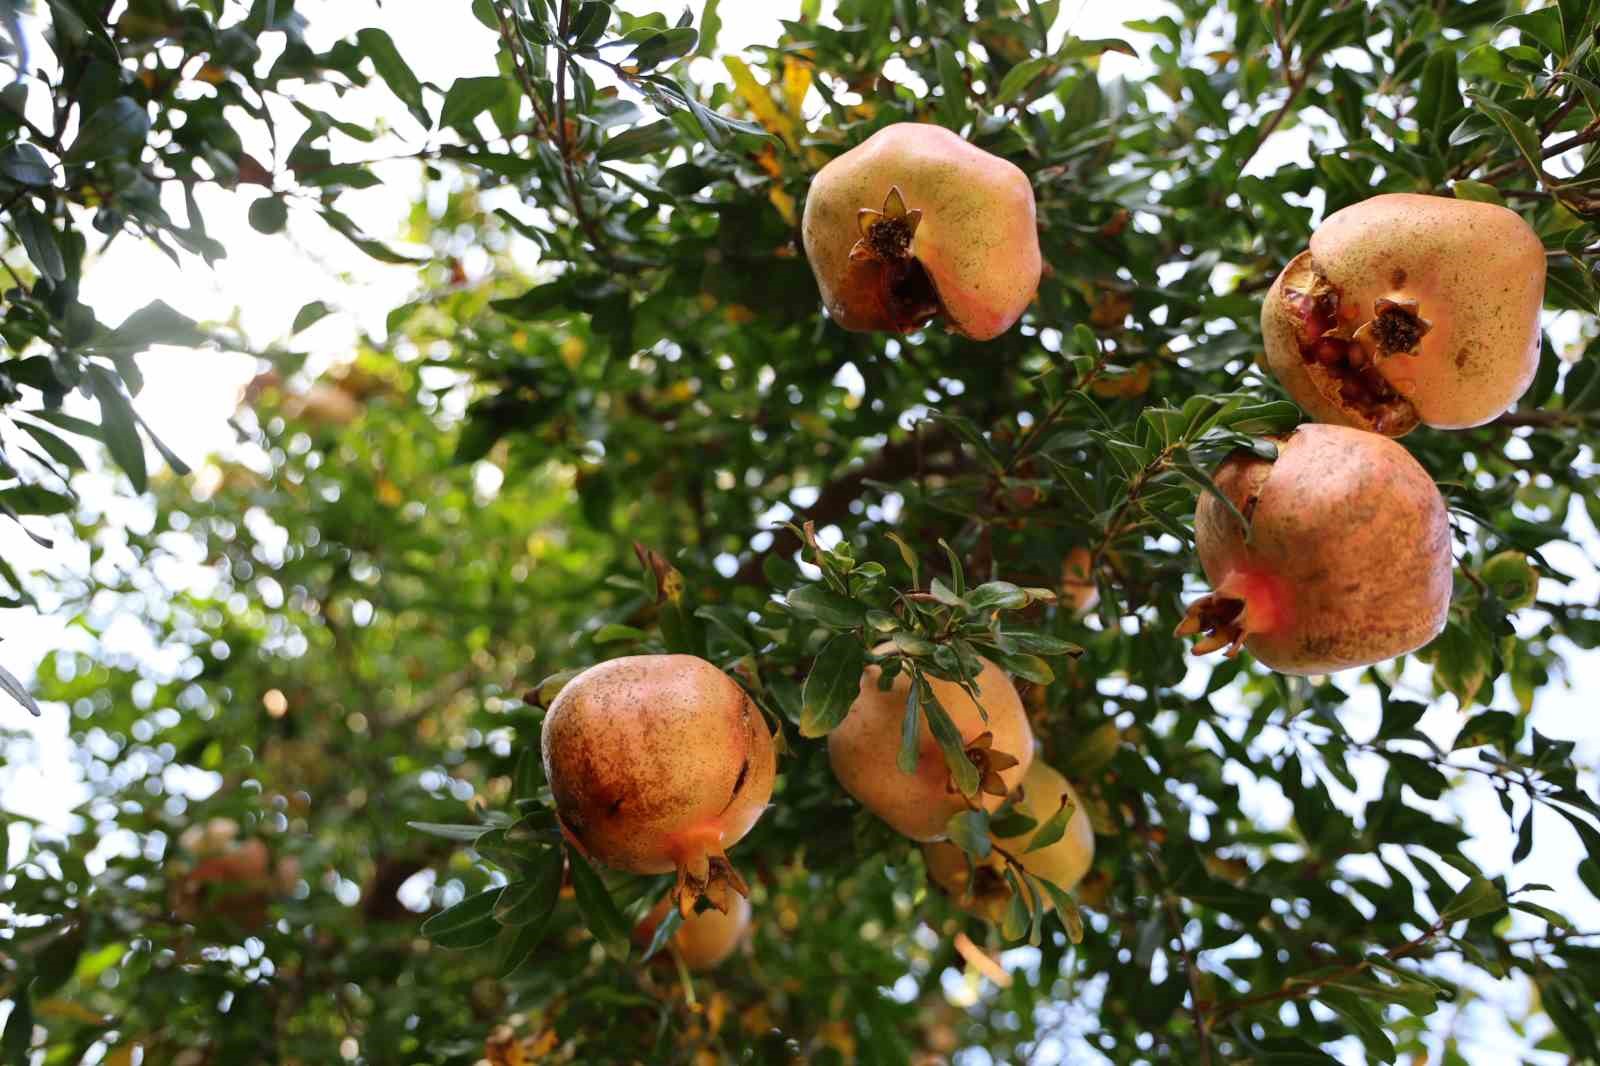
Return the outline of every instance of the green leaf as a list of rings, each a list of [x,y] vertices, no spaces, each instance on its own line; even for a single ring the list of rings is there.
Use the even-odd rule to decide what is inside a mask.
[[[1070,748],[1061,759],[1059,769],[1070,777],[1081,778],[1089,776],[1110,762],[1120,748],[1122,737],[1120,729],[1111,721],[1105,721],[1082,738],[1081,742]]]
[[[466,77],[457,79],[446,93],[439,120],[441,126],[457,130],[467,137],[476,134],[474,123],[479,115],[498,104],[507,94],[511,85],[503,78],[496,76]]]
[[[1445,906],[1441,912],[1441,918],[1449,922],[1471,919],[1500,911],[1506,907],[1505,899],[1493,883],[1481,877],[1470,879]]]
[[[493,829],[493,826],[415,821],[407,821],[407,826],[413,829],[430,835],[460,842],[473,843],[485,833]]]
[[[803,737],[818,737],[826,735],[844,719],[859,691],[867,653],[858,637],[850,633],[833,636],[817,656],[803,686],[800,728]]]
[[[636,159],[643,156],[668,150],[676,146],[681,138],[677,127],[669,121],[660,120],[655,122],[635,126],[612,137],[598,150],[596,158],[601,162]]]
[[[1054,903],[1057,913],[1061,920],[1071,942],[1075,944],[1081,943],[1084,935],[1084,923],[1077,903],[1071,894],[1049,881],[1041,878],[1033,878],[1035,882],[1043,887]]]
[[[679,910],[675,907],[669,907],[664,917],[656,927],[650,942],[640,961],[647,961],[653,958],[664,949],[675,932],[681,927],[684,920]]]
[[[30,206],[25,203],[13,209],[11,220],[31,261],[40,274],[54,281],[62,281],[66,276],[66,268],[56,233],[49,221]]]
[[[1050,657],[1059,656],[1077,656],[1083,654],[1083,648],[1077,644],[1046,634],[1025,630],[1001,630],[1001,636],[1007,640],[1021,653]]]
[[[636,65],[640,71],[647,71],[662,64],[692,53],[699,39],[698,31],[690,27],[677,27],[650,36],[637,45],[626,61]]]
[[[41,716],[41,710],[25,686],[4,667],[0,667],[0,691],[4,691],[36,717]]]
[[[814,583],[796,587],[788,592],[785,598],[792,613],[801,618],[817,622],[836,628],[852,628],[864,624],[865,607],[819,583]]]
[[[144,448],[138,433],[136,419],[130,402],[117,378],[101,366],[91,365],[87,372],[87,381],[94,396],[99,402],[102,420],[100,428],[105,442],[115,462],[127,475],[136,493],[142,494],[147,489],[148,479]]]
[[[432,121],[424,105],[421,83],[401,56],[388,33],[376,27],[366,27],[357,32],[356,39],[361,49],[372,61],[378,74],[424,128],[432,128]]]
[[[1395,1062],[1396,1050],[1385,1031],[1382,1014],[1376,1005],[1364,998],[1339,990],[1324,988],[1318,992],[1317,999],[1336,1012],[1349,1024],[1364,1046],[1369,1059],[1389,1063]]]
[[[1033,93],[1023,96],[1023,90],[1035,82],[1039,75],[1054,66],[1053,59],[1045,56],[1036,56],[1016,64],[1006,74],[995,91],[992,98],[994,103],[1001,106],[1026,104],[1037,94]]]
[[[32,1045],[34,1021],[32,1006],[31,986],[31,981],[20,988],[9,993],[13,1006],[4,1031],[0,1036],[0,1055],[9,1066],[24,1066],[31,1061],[29,1052]]]
[[[102,106],[84,121],[73,143],[64,154],[64,160],[71,164],[81,164],[130,154],[143,146],[150,130],[150,120],[143,107],[128,97],[119,97]]]
[[[933,45],[938,73],[938,82],[942,92],[937,101],[938,110],[942,124],[953,130],[958,130],[966,123],[969,113],[967,100],[968,90],[962,67],[952,46],[944,38],[934,38]]]
[[[282,232],[287,225],[288,213],[287,203],[280,197],[270,194],[253,201],[248,210],[248,220],[250,225],[260,233],[271,235]]]
[[[914,677],[913,687],[932,734],[942,751],[953,782],[962,795],[969,797],[975,796],[980,782],[976,767],[967,756],[963,739],[959,731],[939,701],[930,684],[919,674]]]
[[[901,773],[910,774],[916,772],[920,755],[920,729],[921,717],[919,712],[918,687],[914,678],[908,689],[904,713],[902,720],[901,740],[897,755],[897,768]]]
[[[1501,206],[1505,205],[1504,199],[1498,190],[1493,186],[1470,180],[1457,180],[1451,184],[1451,189],[1457,199],[1495,204]]]
[[[495,908],[502,891],[502,887],[495,887],[466,898],[461,902],[429,918],[421,927],[421,933],[440,947],[459,950],[479,946],[492,940],[499,933],[500,925],[495,919]]]
[[[320,300],[315,300],[306,304],[297,312],[291,328],[291,333],[298,334],[332,313],[332,309],[324,302]]]
[[[563,848],[545,848],[528,866],[529,876],[524,880],[507,885],[502,892],[493,911],[499,924],[516,926],[533,924],[546,925],[558,902],[565,866]]]
[[[965,597],[968,610],[975,613],[1004,610],[1013,610],[1026,606],[1029,601],[1029,595],[1016,585],[1002,581],[993,581],[977,586]]]
[[[1064,837],[1070,821],[1078,809],[1067,793],[1063,793],[1057,801],[1058,807],[1046,820],[1032,837],[1026,849],[1027,854],[1046,848],[1056,843]],[[1033,797],[1032,802],[1036,804],[1047,797]]]
[[[431,261],[426,257],[414,257],[395,251],[382,242],[373,239],[363,234],[351,219],[331,207],[324,206],[321,212],[324,220],[366,255],[380,262],[397,265],[418,265]]]
[[[946,831],[949,839],[974,860],[983,860],[991,854],[992,844],[989,832],[989,818],[984,810],[966,810],[953,815],[946,824]]]
[[[13,142],[0,151],[0,173],[17,184],[39,187],[50,186],[54,180],[53,170],[38,149],[32,144],[25,142]]]
[[[600,877],[586,859],[570,846],[566,850],[571,872],[571,880],[578,906],[590,931],[614,957],[621,959],[628,956],[630,928]]]
[[[1020,941],[1028,935],[1032,922],[1032,917],[1028,895],[1019,883],[1013,870],[1008,866],[1004,877],[1011,890],[1010,898],[1001,923],[1001,934],[1007,941]]]

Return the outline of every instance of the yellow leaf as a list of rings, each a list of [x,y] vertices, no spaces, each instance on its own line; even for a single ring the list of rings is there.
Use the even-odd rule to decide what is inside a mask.
[[[737,56],[724,56],[724,63],[733,79],[736,90],[749,107],[761,125],[771,133],[782,138],[792,151],[797,149],[796,131],[790,118],[777,107],[766,87],[757,82],[747,64]]]
[[[793,225],[796,221],[796,207],[794,197],[775,185],[769,190],[769,200],[788,224]]]
[[[40,1016],[83,1022],[90,1025],[98,1026],[106,1024],[106,1017],[69,1000],[59,999],[47,999],[37,1004],[34,1008],[36,1014]]]
[[[813,78],[813,71],[810,64],[796,60],[793,56],[784,59],[782,85],[786,109],[789,114],[796,119],[802,118],[803,102],[811,87]]]
[[[123,1044],[112,1050],[102,1061],[102,1066],[132,1066],[133,1055],[136,1045],[130,1044]]]

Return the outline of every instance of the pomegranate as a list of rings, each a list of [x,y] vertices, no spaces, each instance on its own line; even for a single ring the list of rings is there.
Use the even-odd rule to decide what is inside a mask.
[[[901,834],[921,842],[944,839],[949,818],[968,807],[968,801],[954,786],[942,752],[923,715],[919,724],[917,769],[910,775],[900,772],[896,764],[911,681],[906,671],[899,672],[888,690],[879,689],[882,668],[869,664],[860,681],[858,695],[843,721],[828,736],[829,757],[836,777],[850,794]],[[981,706],[957,683],[928,677],[933,693],[961,735],[968,757],[979,770],[981,782],[977,801],[990,810],[997,809],[1026,772],[1034,757],[1034,737],[1023,705],[1007,674],[986,659],[976,680]],[[887,643],[874,650],[881,655],[893,650]]]
[[[228,818],[214,818],[203,824],[190,826],[179,838],[180,847],[193,861],[177,858],[170,865],[169,907],[181,921],[196,922],[218,919],[246,930],[259,929],[266,922],[269,903],[290,893],[299,877],[299,863],[292,857],[284,857],[274,864],[267,843],[255,837],[240,841],[238,823]]]
[[[930,124],[900,123],[886,127],[824,166],[813,179],[802,217],[802,239],[828,313],[846,330],[910,333],[940,314],[952,330],[976,340],[989,340],[1010,329],[1037,292],[1041,269],[1033,193],[1028,177],[1014,164],[973,146],[945,128]]]
[[[1269,292],[1261,312],[1266,364],[1291,396],[1317,420],[1400,437],[1420,424],[1449,429],[1479,426],[1505,412],[1530,386],[1538,365],[1546,257],[1541,240],[1518,214],[1497,205],[1425,195],[1386,193],[1335,212],[1312,234],[1310,249],[1290,261]]]
[[[647,874],[678,872],[673,897],[686,915],[703,894],[719,909],[726,909],[733,892],[744,894],[748,887],[726,859],[725,850],[744,836],[766,810],[777,771],[773,741],[762,715],[738,684],[706,660],[686,655],[646,655],[615,659],[592,667],[572,678],[552,701],[542,727],[542,758],[563,826],[570,839],[594,860],[615,869]]]
[[[742,940],[750,924],[751,906],[745,897],[736,895],[726,913],[713,909],[689,914],[668,941],[689,970],[698,972],[714,969],[732,955]],[[634,929],[632,940],[641,948],[647,947],[655,935],[655,931],[668,912],[671,898],[663,898]]]
[[[1056,769],[1037,759],[1025,776],[1014,804],[1016,810],[1041,825],[1067,800],[1076,806],[1062,838],[1034,852],[1025,851],[1037,828],[1013,837],[990,836],[994,844],[1014,856],[1028,873],[1069,892],[1083,879],[1093,861],[1095,846],[1090,820],[1075,790]],[[1005,877],[1007,858],[997,850],[970,868],[968,858],[957,845],[944,841],[924,845],[923,852],[930,879],[957,900],[962,909],[993,922],[1002,921],[1013,893]],[[1055,905],[1047,892],[1042,901],[1047,911]]]
[[[1074,614],[1084,614],[1094,609],[1099,604],[1099,591],[1093,571],[1094,556],[1087,547],[1077,546],[1070,550],[1063,560],[1061,580],[1061,593],[1059,602],[1070,609]]]
[[[1213,482],[1250,524],[1249,539],[1232,513],[1210,493],[1201,496],[1194,523],[1202,568],[1215,591],[1192,604],[1177,634],[1206,634],[1193,647],[1198,655],[1225,647],[1231,657],[1243,646],[1265,665],[1285,674],[1318,674],[1382,661],[1417,649],[1438,634],[1445,624],[1452,584],[1450,532],[1444,501],[1428,474],[1403,447],[1386,437],[1351,428],[1311,423],[1278,440],[1278,457],[1272,461],[1244,451],[1234,453],[1214,474]]]

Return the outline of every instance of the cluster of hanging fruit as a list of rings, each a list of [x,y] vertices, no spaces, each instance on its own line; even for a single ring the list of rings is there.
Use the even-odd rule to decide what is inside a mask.
[[[1396,439],[1422,424],[1445,429],[1479,426],[1507,410],[1527,389],[1537,368],[1545,273],[1543,245],[1519,215],[1495,205],[1420,195],[1382,195],[1332,214],[1272,286],[1263,308],[1264,365],[1314,421],[1274,440],[1275,457],[1242,450],[1221,463],[1212,480],[1226,501],[1204,494],[1194,515],[1197,552],[1213,591],[1192,604],[1177,633],[1199,636],[1194,652],[1249,650],[1261,663],[1286,674],[1317,674],[1379,662],[1416,650],[1445,625],[1452,584],[1451,538],[1445,503],[1429,474]],[[542,731],[544,763],[566,834],[587,856],[617,870],[678,875],[671,900],[688,919],[672,941],[693,966],[716,965],[750,921],[745,885],[724,852],[751,829],[770,800],[776,770],[772,735],[743,689],[709,662],[689,656],[641,656],[604,662],[570,680],[549,709]],[[886,127],[823,167],[812,183],[802,219],[803,243],[829,315],[842,329],[910,333],[937,321],[967,338],[987,341],[1012,327],[1035,296],[1042,268],[1031,185],[1023,171],[937,126],[904,122]],[[971,688],[931,677],[927,683],[956,728],[981,784],[974,799],[957,790],[926,717],[920,723],[916,770],[903,774],[894,765],[912,679],[868,665],[848,714],[828,736],[830,763],[843,788],[898,832],[923,844],[929,875],[970,912],[998,922],[1013,904],[1019,868],[1065,892],[1081,880],[1093,862],[1094,836],[1071,783],[1042,760],[1018,692],[1000,667],[985,660]],[[981,862],[946,839],[954,815],[1003,810],[1034,826],[1062,813],[1068,820],[1019,859],[1025,839],[993,831]],[[664,900],[635,933],[647,938],[668,910]]]

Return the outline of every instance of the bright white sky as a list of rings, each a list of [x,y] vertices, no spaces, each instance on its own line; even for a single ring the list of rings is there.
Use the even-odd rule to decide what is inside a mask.
[[[157,297],[202,322],[236,321],[252,345],[264,346],[285,336],[298,308],[320,298],[342,310],[297,338],[319,366],[336,363],[352,348],[360,328],[381,336],[385,313],[412,294],[414,271],[372,262],[308,213],[292,212],[287,238],[259,236],[245,221],[249,194],[202,188],[198,194],[210,230],[230,251],[213,272],[197,260],[178,266],[148,247],[124,237],[93,265],[83,287],[83,299],[112,324]],[[314,45],[323,46],[366,25],[383,25],[421,79],[446,87],[459,75],[494,74],[494,37],[463,10],[442,16],[438,1],[377,4],[372,0],[302,0]],[[178,453],[195,464],[234,445],[227,423],[242,385],[257,371],[252,361],[237,354],[155,351],[140,359],[148,383],[136,405]],[[31,763],[0,767],[0,807],[61,824],[80,795],[60,708],[37,721],[0,698],[0,726],[27,731],[35,737]],[[1557,817],[1540,815],[1534,856],[1509,878],[1513,885],[1539,880],[1556,886],[1558,894],[1540,900],[1570,913],[1584,929],[1600,928],[1600,909],[1571,873],[1581,853],[1576,835]],[[386,238],[397,233],[420,185],[414,165],[389,164],[388,184],[345,195],[340,204],[373,235]],[[1551,689],[1540,696],[1534,724],[1552,737],[1578,739],[1593,720],[1592,706],[1580,706],[1575,693],[1600,691],[1600,655],[1573,654],[1573,690]],[[42,655],[74,637],[61,622],[25,611],[0,611],[0,664],[26,680]],[[1492,874],[1505,870],[1513,841],[1491,792],[1474,776],[1454,798],[1477,837],[1467,851]],[[1067,0],[1057,39],[1069,28],[1081,37],[1124,36],[1143,52],[1150,40],[1121,29],[1122,20],[1151,17],[1167,9],[1161,0],[1081,1]],[[731,51],[777,38],[777,20],[797,16],[800,0],[723,0],[721,46]],[[394,128],[361,159],[398,154],[422,148],[427,134],[380,88],[343,98],[341,115],[357,103]],[[135,525],[149,520],[143,504],[118,499],[103,477],[80,488],[113,519]],[[1520,1041],[1492,1019],[1491,1008],[1471,1025],[1478,1051],[1506,1062]],[[1307,138],[1299,129],[1276,134],[1251,168],[1266,173],[1288,160],[1304,160]],[[1579,550],[1550,551],[1551,563],[1583,578],[1577,597],[1600,600],[1600,577]],[[20,568],[52,558],[0,520],[0,550]],[[1463,716],[1444,698],[1425,717],[1422,728],[1447,747]],[[1354,702],[1345,719],[1356,736],[1367,736],[1377,725],[1376,698],[1370,691]],[[1251,799],[1263,821],[1280,825],[1288,811],[1276,789],[1257,789]],[[1101,73],[1139,75],[1144,60],[1107,54]],[[674,17],[684,6],[676,0],[623,0],[629,10],[660,10]],[[1429,692],[1426,668],[1413,667],[1405,679],[1421,699]],[[1376,795],[1381,763],[1362,774],[1366,798]],[[721,77],[721,65],[698,59],[698,78]],[[1580,506],[1576,519],[1592,543],[1598,542]],[[1594,765],[1597,744],[1586,741],[1589,765]],[[52,560],[76,570],[84,559]],[[1061,1048],[1074,1061],[1082,1048]]]

